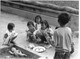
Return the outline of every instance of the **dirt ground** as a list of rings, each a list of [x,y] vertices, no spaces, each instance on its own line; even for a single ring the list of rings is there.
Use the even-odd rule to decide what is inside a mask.
[[[27,26],[27,21],[28,21],[30,20],[22,17],[20,17],[16,15],[6,13],[2,12],[1,11],[0,22],[0,47],[3,41],[3,37],[5,32],[6,32],[7,28],[7,24],[10,22],[14,23],[15,25],[15,30],[18,34],[18,36],[15,41],[15,43],[16,41],[18,45],[21,46],[26,46],[27,45],[26,40],[26,33],[25,31],[27,28],[26,24]],[[75,45],[75,51],[73,55],[72,54],[71,59],[75,59],[75,56],[77,56],[78,50],[78,38],[74,38],[73,40]]]

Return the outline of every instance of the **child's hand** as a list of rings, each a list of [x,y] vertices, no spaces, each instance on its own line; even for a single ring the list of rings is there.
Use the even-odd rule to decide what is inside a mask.
[[[18,33],[16,33],[15,32],[14,37],[18,36]]]
[[[49,37],[48,33],[46,32],[44,32],[44,35],[46,38]]]
[[[10,41],[11,41],[15,39],[17,37],[18,33],[14,33],[9,37]]]
[[[29,32],[28,30],[27,34],[31,34],[30,30]]]
[[[8,36],[7,32],[5,35],[4,33],[4,38],[7,38]]]
[[[18,33],[12,33],[11,36],[12,38],[18,35]]]
[[[73,46],[75,44],[72,42],[71,46]]]
[[[39,38],[38,37],[37,42],[40,42],[42,40]]]
[[[36,35],[38,32],[38,30],[35,30],[33,33],[33,35]]]
[[[71,53],[70,51],[71,55],[74,51],[74,45],[73,47],[74,44],[72,42],[71,49]]]
[[[14,37],[13,33],[9,38],[10,39],[12,39]]]
[[[48,30],[44,32],[50,33],[50,30]]]

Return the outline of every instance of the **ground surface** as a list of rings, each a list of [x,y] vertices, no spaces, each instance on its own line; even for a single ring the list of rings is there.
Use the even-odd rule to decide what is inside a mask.
[[[18,45],[24,47],[28,45],[28,43],[26,41],[26,32],[25,31],[27,28],[26,24],[28,23],[26,22],[30,20],[28,19],[26,19],[22,17],[20,17],[16,15],[6,13],[2,12],[1,11],[0,22],[0,47],[3,41],[3,36],[7,29],[7,24],[10,22],[14,23],[16,27],[15,26],[15,31],[19,34],[15,41],[15,43],[16,41]],[[73,40],[75,44],[75,51],[73,55],[72,54],[71,59],[77,59],[75,58],[77,55],[78,50],[77,52],[78,49],[78,38],[74,38]],[[48,56],[51,58],[49,59],[53,58],[53,55],[55,51],[53,47],[52,49],[46,51],[48,51],[47,57]],[[45,53],[47,52],[43,53],[41,54],[43,55],[47,54]],[[50,56],[50,54],[51,54],[51,55]]]

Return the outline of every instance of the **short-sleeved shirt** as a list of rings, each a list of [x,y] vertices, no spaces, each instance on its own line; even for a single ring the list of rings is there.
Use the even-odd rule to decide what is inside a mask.
[[[42,32],[47,35],[49,35],[45,38],[50,37],[52,39],[53,39],[54,29],[52,29],[51,27],[46,29]]]
[[[53,32],[55,31],[51,28],[47,28],[49,29],[45,29],[45,31],[50,33],[51,34],[55,33]]]
[[[37,30],[41,29],[41,24],[34,23],[35,26]]]
[[[72,34],[71,36],[72,33],[70,28],[68,27],[62,27],[57,29],[56,29],[54,33],[54,39],[56,50],[62,50],[71,51],[72,38]]]

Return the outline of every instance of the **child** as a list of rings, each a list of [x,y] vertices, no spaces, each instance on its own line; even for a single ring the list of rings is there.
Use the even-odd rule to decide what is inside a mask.
[[[42,19],[40,15],[38,15],[36,16],[34,22],[35,20],[35,27],[38,31],[41,27],[41,25]]]
[[[15,25],[12,23],[8,23],[7,29],[8,29],[5,34],[3,39],[4,39],[3,45],[10,46],[14,45],[15,44],[14,40],[17,36],[19,34],[14,31]]]
[[[61,13],[58,17],[58,22],[60,26],[59,28],[55,30],[54,35],[54,43],[52,43],[52,46],[54,44],[55,48],[55,52],[54,59],[70,59],[70,55],[72,44],[72,38],[71,34],[72,36],[71,30],[68,26],[67,28],[66,25],[70,20],[70,16],[66,13]]]
[[[2,53],[7,51],[14,45],[15,45],[14,39],[16,38],[18,34],[14,31],[15,25],[12,23],[8,23],[7,29],[8,29],[4,35],[3,41],[4,40],[2,45],[1,48],[0,46],[1,50]]]
[[[46,34],[52,39],[53,39],[53,35],[52,37],[53,33],[52,27],[51,29],[47,21],[45,20],[44,20],[41,25],[41,29],[37,32],[37,36],[40,38],[42,43],[43,43],[47,42],[46,37],[45,38]]]
[[[30,20],[27,24],[29,30],[27,32],[27,37],[30,42],[33,42],[35,38],[33,34],[35,30],[36,30],[33,22],[31,21]]]
[[[1,46],[3,46],[1,50],[3,50],[0,52],[5,52],[8,51],[6,52],[10,51],[8,52],[15,55],[24,56],[28,56],[24,54],[20,51],[21,50],[16,49],[16,45],[14,41],[14,40],[17,36],[19,34],[14,31],[15,26],[14,23],[8,23],[7,29],[8,29],[5,34],[3,39],[4,39],[3,45]]]

